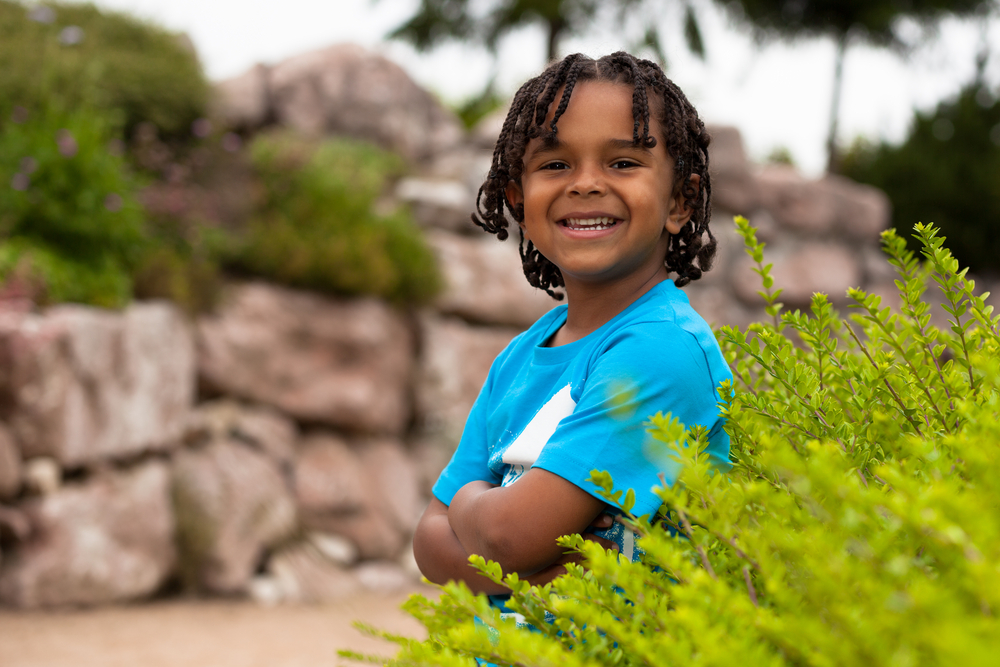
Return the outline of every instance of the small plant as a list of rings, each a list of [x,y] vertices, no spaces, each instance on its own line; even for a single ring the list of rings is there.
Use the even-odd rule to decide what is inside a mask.
[[[562,545],[586,555],[586,569],[570,564],[568,574],[543,587],[532,587],[491,563],[470,559],[483,575],[506,583],[514,593],[509,605],[539,629],[536,633],[516,628],[460,583],[444,586],[437,600],[414,595],[405,607],[429,629],[425,642],[389,636],[403,647],[393,665],[475,665],[475,657],[499,665],[561,666],[628,665],[987,665],[1000,653],[1000,534],[998,476],[1000,472],[1000,324],[932,226],[916,225],[922,263],[891,229],[883,235],[884,247],[899,276],[900,312],[884,307],[877,296],[850,289],[855,314],[845,319],[835,313],[825,295],[815,294],[810,312],[783,312],[768,286],[769,267],[756,258],[774,320],[741,330],[726,326],[717,334],[734,372],[734,384],[719,389],[732,441],[732,470],[713,470],[703,450],[704,433],[659,414],[649,424],[666,464],[683,466],[678,484],[657,490],[664,503],[657,516],[632,518],[647,556],[635,564],[578,537],[562,537]],[[944,293],[948,328],[935,327],[922,296],[929,279]],[[607,500],[627,511],[630,504],[604,472],[591,475]],[[752,257],[760,246],[746,221],[737,221]]]
[[[434,258],[418,229],[403,209],[380,215],[374,209],[389,177],[402,172],[403,164],[399,158],[367,144],[340,139],[317,144],[285,133],[258,136],[250,146],[251,158],[260,182],[259,200],[247,230],[223,256],[227,267],[294,286],[342,295],[373,294],[399,303],[424,302],[436,294],[441,283]]]
[[[84,108],[70,113],[53,104],[33,111],[22,109],[18,115],[0,119],[0,284],[13,276],[37,286],[41,303],[73,301],[109,307],[123,306],[131,296],[130,272],[145,243],[141,210],[135,196],[136,185],[122,159],[111,148],[112,127],[97,112]]]

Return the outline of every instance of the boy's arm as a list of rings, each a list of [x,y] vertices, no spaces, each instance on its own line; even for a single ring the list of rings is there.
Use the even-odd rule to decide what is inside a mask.
[[[433,496],[431,501],[420,520],[414,534],[413,545],[414,556],[420,570],[427,579],[438,584],[443,584],[450,580],[464,581],[474,593],[499,594],[510,592],[507,588],[496,584],[473,569],[468,561],[469,554],[459,541],[449,523],[449,507]]]
[[[467,560],[469,554],[459,541],[449,523],[449,507],[433,497],[415,531],[413,544],[414,556],[423,575],[432,582],[442,584],[450,580],[462,580],[474,593],[497,594],[509,593],[509,589],[494,583],[471,567]],[[571,562],[582,562],[582,556],[574,552],[565,553],[563,547],[557,547],[557,557],[532,574],[520,571],[532,584],[543,585],[565,572],[564,564]],[[588,528],[600,529],[610,527],[612,519],[609,515],[600,515]],[[588,533],[583,536],[607,549],[614,549],[618,547],[611,541],[600,538]],[[504,567],[505,572],[517,571]]]
[[[585,532],[606,506],[604,502],[559,476],[539,468],[531,468],[515,484],[505,487],[497,487],[485,481],[469,482],[457,492],[447,510],[448,525],[465,553],[475,553],[499,563],[505,572],[532,573],[550,565],[561,557],[565,549],[555,542],[559,536]]]

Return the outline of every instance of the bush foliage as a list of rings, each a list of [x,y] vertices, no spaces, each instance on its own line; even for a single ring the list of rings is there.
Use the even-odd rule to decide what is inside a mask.
[[[344,295],[371,294],[399,303],[424,302],[438,292],[440,281],[434,257],[420,232],[404,209],[379,215],[377,202],[389,177],[399,174],[405,166],[400,158],[368,144],[341,139],[330,140],[317,144],[288,133],[259,135],[250,146],[251,157],[260,185],[259,201],[247,232],[224,254],[227,266],[293,286]]]
[[[931,113],[916,113],[908,137],[901,145],[857,143],[845,157],[842,166],[843,173],[856,180],[874,185],[884,190],[893,203],[893,225],[901,234],[915,219],[933,222],[949,240],[949,246],[959,261],[977,271],[1000,271],[1000,236],[997,232],[1000,208],[1000,101],[981,81],[964,88],[956,98],[942,103]]]
[[[736,383],[719,391],[732,439],[733,469],[725,474],[712,470],[703,452],[704,434],[659,414],[650,420],[651,433],[663,444],[660,454],[684,466],[679,483],[658,491],[665,504],[654,522],[635,518],[646,554],[644,563],[630,563],[577,536],[562,538],[564,545],[587,555],[587,570],[572,565],[568,574],[543,587],[532,587],[512,573],[503,580],[515,591],[510,604],[541,631],[519,630],[461,584],[448,584],[435,602],[416,595],[405,605],[430,631],[426,642],[394,637],[403,647],[393,665],[474,665],[474,656],[499,665],[559,666],[634,665],[993,665],[1000,650],[1000,495],[995,484],[1000,472],[1000,333],[997,320],[931,226],[916,226],[923,256],[921,263],[891,229],[882,240],[897,273],[901,304],[898,313],[883,305],[878,296],[850,290],[856,313],[841,320],[822,293],[814,296],[811,312],[783,313],[752,228],[743,219],[737,222],[763,280],[771,321],[741,330],[724,327],[718,334]],[[939,329],[922,297],[929,279],[941,287],[949,324]],[[592,475],[608,499],[627,510],[629,503],[604,472]],[[498,566],[473,558],[476,568],[495,581],[502,578]]]
[[[69,113],[54,105],[34,113],[0,119],[0,284],[12,277],[32,284],[43,303],[73,301],[109,307],[124,305],[131,296],[131,271],[143,249],[142,212],[135,196],[136,185],[121,156],[109,148],[113,131],[100,113],[83,108]]]
[[[127,132],[142,122],[151,122],[167,135],[187,133],[193,121],[206,113],[209,87],[193,49],[179,36],[121,13],[102,11],[89,4],[40,3],[29,6],[10,0],[0,0],[0,113],[8,113],[13,106],[35,109],[54,100],[69,108],[84,104],[114,115]]]

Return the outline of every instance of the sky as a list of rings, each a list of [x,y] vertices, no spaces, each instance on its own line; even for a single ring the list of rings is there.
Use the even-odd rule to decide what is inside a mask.
[[[191,36],[210,79],[219,80],[240,74],[258,62],[273,64],[295,54],[341,42],[359,43],[398,62],[414,79],[450,103],[475,95],[494,74],[501,92],[510,93],[544,66],[544,37],[541,28],[527,28],[509,36],[501,45],[496,63],[484,50],[458,44],[444,46],[424,55],[405,44],[385,41],[383,36],[415,12],[418,0],[93,0],[99,7],[124,11]],[[706,0],[695,0],[705,38],[707,57],[704,62],[687,53],[682,46],[680,14],[672,11],[681,3],[664,3],[665,11],[656,21],[665,37],[669,76],[679,84],[707,122],[734,125],[741,130],[750,157],[761,162],[776,149],[785,148],[806,175],[819,176],[825,164],[825,140],[830,109],[834,59],[834,43],[823,39],[759,47]],[[936,35],[920,36],[921,46],[906,56],[862,46],[851,47],[845,62],[839,137],[844,144],[859,136],[896,142],[903,140],[915,109],[928,110],[973,79],[975,58],[985,35],[978,25],[952,20],[946,21]],[[566,41],[563,52],[578,51],[597,56],[630,46],[605,20],[606,27]],[[1000,82],[1000,53],[993,53],[987,68],[987,80],[996,87]],[[992,19],[985,34],[989,44],[1000,44],[1000,20]]]

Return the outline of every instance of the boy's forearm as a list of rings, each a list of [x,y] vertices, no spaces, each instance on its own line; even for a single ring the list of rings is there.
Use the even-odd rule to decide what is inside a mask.
[[[484,481],[469,482],[456,493],[448,509],[449,524],[466,553],[475,553],[500,564],[505,572],[517,572],[523,575],[533,573],[551,565],[563,556],[565,550],[555,541],[559,536],[583,532],[602,511],[604,503],[566,480],[544,470],[532,469],[513,485],[501,488]]]
[[[516,535],[504,530],[497,530],[497,524],[503,520],[496,511],[505,489],[484,481],[467,483],[456,493],[448,510],[448,522],[459,542],[466,552],[477,554],[501,564],[505,571],[520,571],[524,568],[512,567],[511,556]],[[531,569],[542,567],[548,563],[540,563]]]
[[[474,593],[499,594],[510,592],[507,588],[494,583],[474,569],[468,562],[469,553],[463,547],[449,524],[448,515],[448,507],[434,499],[421,519],[415,532],[413,545],[414,556],[423,575],[429,580],[440,585],[452,580],[463,581]]]

